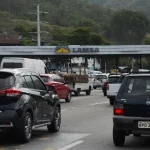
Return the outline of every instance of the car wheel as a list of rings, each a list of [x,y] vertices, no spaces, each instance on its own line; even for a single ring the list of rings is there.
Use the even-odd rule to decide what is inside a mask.
[[[30,113],[28,112],[26,112],[26,113],[23,120],[23,126],[21,130],[19,132],[20,137],[21,141],[26,143],[30,141],[32,134],[32,117]]]
[[[49,132],[58,132],[60,128],[61,122],[61,111],[59,107],[57,106],[55,109],[53,116],[53,120],[51,124],[49,125],[47,125],[48,131]]]
[[[91,93],[90,87],[89,90],[86,91],[86,95],[90,95]]]
[[[132,134],[136,137],[141,137],[141,134]]]
[[[66,102],[70,102],[71,100],[71,92],[68,92],[67,98],[65,100]]]
[[[117,146],[123,146],[125,142],[125,131],[121,130],[116,130],[114,126],[113,128],[113,141],[116,147]]]
[[[110,105],[114,105],[114,99],[111,98],[109,101],[110,103]]]
[[[75,96],[79,96],[80,95],[80,91],[78,90],[74,92],[75,94]]]
[[[95,89],[96,89],[96,87],[92,87]]]

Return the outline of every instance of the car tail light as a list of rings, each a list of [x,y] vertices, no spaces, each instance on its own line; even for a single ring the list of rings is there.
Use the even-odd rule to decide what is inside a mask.
[[[124,115],[124,113],[123,104],[115,104],[114,107],[114,115]]]
[[[21,91],[17,89],[13,88],[9,88],[11,89],[6,89],[5,92],[6,96],[9,97],[16,97],[20,95],[21,93]]]

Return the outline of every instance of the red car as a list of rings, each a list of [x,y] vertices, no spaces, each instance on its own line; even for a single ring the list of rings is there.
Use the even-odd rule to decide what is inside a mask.
[[[41,74],[40,76],[43,80],[47,86],[54,86],[55,90],[55,91],[59,97],[61,99],[65,99],[66,102],[70,102],[71,100],[71,92],[70,88],[66,85],[64,79],[58,75],[56,74]]]

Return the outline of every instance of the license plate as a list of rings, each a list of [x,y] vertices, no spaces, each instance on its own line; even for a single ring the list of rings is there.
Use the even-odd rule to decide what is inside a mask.
[[[150,121],[139,121],[138,124],[138,128],[150,128]]]

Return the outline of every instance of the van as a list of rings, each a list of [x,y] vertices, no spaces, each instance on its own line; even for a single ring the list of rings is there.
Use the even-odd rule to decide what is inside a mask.
[[[18,57],[4,57],[1,62],[1,68],[28,68],[34,71],[38,74],[43,74],[48,73],[45,63],[41,60],[35,59],[24,58]]]

